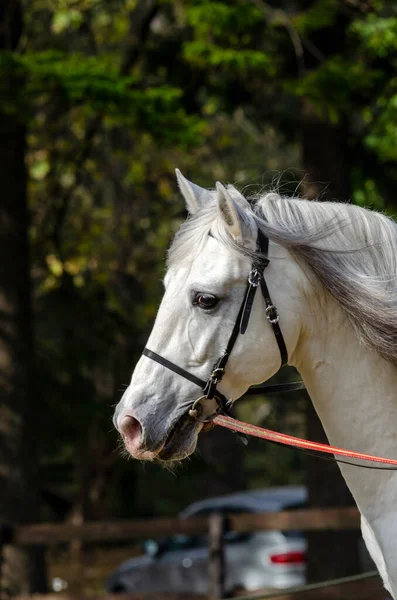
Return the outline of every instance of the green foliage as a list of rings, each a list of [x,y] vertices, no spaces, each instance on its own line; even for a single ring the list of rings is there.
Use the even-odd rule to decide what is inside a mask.
[[[384,91],[385,95],[378,98],[376,104],[374,113],[368,113],[368,120],[371,126],[370,133],[365,137],[365,141],[369,148],[375,151],[382,161],[397,161],[397,78],[393,78],[390,83]]]
[[[263,42],[263,16],[261,10],[253,4],[239,1],[231,4],[222,2],[201,1],[190,3],[186,8],[186,19],[191,28],[193,35],[193,39],[184,43],[183,50],[185,59],[194,66],[204,69],[222,67],[228,74],[249,76],[252,71],[266,75],[268,73],[275,74],[274,57],[270,57]]]
[[[375,13],[370,13],[365,19],[354,22],[351,27],[351,31],[359,42],[359,49],[368,59],[370,65],[377,65],[378,75],[381,84],[377,86],[378,92],[376,96],[370,104],[364,108],[363,115],[369,129],[365,137],[365,142],[370,149],[375,152],[382,161],[397,161],[397,129],[396,125],[397,109],[397,80],[394,74],[397,63],[397,17],[393,16],[384,17]]]
[[[397,17],[382,17],[371,12],[364,20],[357,20],[352,24],[351,31],[356,34],[362,45],[362,49],[367,52],[369,57],[374,58],[387,58],[391,56],[397,57]]]
[[[67,106],[83,105],[87,118],[98,113],[116,120],[120,124],[135,126],[151,133],[169,143],[181,142],[194,143],[201,132],[199,119],[187,115],[180,102],[182,90],[167,85],[149,86],[143,89],[137,77],[121,75],[110,57],[87,56],[50,50],[23,55],[4,53],[0,56],[0,81],[3,81],[3,89],[9,85],[11,75],[18,80],[19,84],[14,90],[13,96],[2,103],[2,110],[15,111],[31,110],[34,106],[34,102],[42,96],[43,90],[54,95]]]
[[[300,13],[293,18],[292,21],[300,34],[307,35],[314,31],[320,30],[331,26],[335,21],[339,14],[340,8],[340,2],[337,0],[317,0],[305,11]]]
[[[253,4],[238,2],[230,4],[222,2],[215,2],[201,1],[194,3],[187,7],[186,12],[186,17],[188,22],[193,28],[196,36],[201,38],[218,37],[223,38],[228,36],[232,39],[237,39],[237,36],[243,36],[243,41],[249,41],[249,36],[252,28],[263,28],[263,20],[261,11]]]
[[[123,516],[173,512],[199,495],[210,476],[203,461],[197,457],[176,478],[153,464],[146,471],[117,459],[115,435],[110,435],[112,406],[118,400],[144,345],[161,296],[166,247],[185,213],[176,189],[173,171],[176,166],[203,185],[213,186],[215,179],[241,182],[248,196],[278,178],[280,170],[300,166],[302,105],[314,106],[319,119],[332,123],[348,123],[353,202],[392,211],[391,199],[382,200],[388,188],[394,190],[397,177],[397,84],[396,73],[397,25],[394,3],[317,0],[301,6],[290,1],[270,4],[260,1],[161,0],[146,14],[149,3],[141,0],[25,0],[25,39],[16,53],[0,53],[0,110],[16,113],[28,124],[28,162],[36,326],[38,400],[40,409],[41,473],[43,486],[53,487],[79,505],[84,487],[90,517],[112,510]],[[245,455],[249,486],[302,480],[302,464],[294,455],[252,445]],[[281,399],[268,419],[303,434],[302,401],[284,413]],[[260,399],[240,407],[242,417],[258,420]],[[293,193],[297,184],[288,173],[285,191]],[[210,472],[222,473],[222,453],[218,453],[218,465]]]
[[[309,98],[317,108],[320,114],[334,123],[356,107],[358,96],[369,97],[375,85],[382,79],[382,71],[373,69],[371,71],[363,61],[347,61],[345,57],[337,55],[324,62],[318,69],[310,72],[302,78],[286,84],[286,89],[300,97]]]
[[[355,204],[363,207],[381,211],[385,211],[385,203],[374,180],[363,177],[362,173],[353,169],[352,176],[356,182],[353,199]]]
[[[257,69],[268,73],[274,72],[273,65],[271,58],[262,52],[250,50],[223,48],[214,44],[207,43],[199,41],[193,41],[184,45],[184,57],[192,64],[205,69],[209,67],[221,67],[235,73],[243,72],[249,69]]]
[[[288,96],[310,101],[318,116],[336,125],[354,114],[356,131],[364,152],[373,152],[382,162],[396,161],[396,90],[394,74],[397,56],[397,19],[394,4],[374,0],[356,10],[347,11],[337,0],[318,0],[308,4],[306,9],[295,12],[293,6],[284,11],[261,2],[210,3],[203,1],[189,5],[186,11],[188,21],[193,31],[191,40],[184,44],[184,56],[194,67],[216,69],[218,78],[235,76],[247,92],[253,90],[248,101],[252,103],[249,109],[261,115],[263,104],[263,92],[277,99],[271,118],[279,120],[281,127],[291,128],[290,115],[275,107],[289,106]],[[296,56],[296,69],[292,68],[292,51]],[[329,41],[321,47],[321,37]]]

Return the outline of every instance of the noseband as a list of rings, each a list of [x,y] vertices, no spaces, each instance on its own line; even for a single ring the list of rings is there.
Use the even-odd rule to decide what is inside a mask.
[[[218,412],[228,414],[228,406],[231,402],[221,393],[217,389],[218,384],[222,381],[229,358],[239,334],[244,335],[247,329],[257,288],[260,286],[265,306],[265,315],[271,326],[280,352],[282,366],[288,363],[288,354],[285,342],[279,324],[279,315],[276,307],[272,302],[264,276],[264,271],[269,263],[268,255],[269,239],[258,229],[257,244],[258,255],[254,260],[249,274],[243,299],[237,317],[236,321],[228,341],[225,351],[215,364],[207,381],[202,380],[189,372],[147,348],[143,349],[143,355],[151,359],[202,388],[204,394],[194,401],[189,411],[191,417],[203,423],[210,423]],[[252,386],[247,393],[254,394],[263,393],[271,391],[291,391],[305,388],[302,382],[288,384],[282,384],[270,386]],[[215,399],[218,406],[215,413],[206,419],[200,419],[203,409],[203,402]]]

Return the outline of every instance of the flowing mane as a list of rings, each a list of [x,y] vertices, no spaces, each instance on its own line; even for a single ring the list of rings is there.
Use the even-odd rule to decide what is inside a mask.
[[[321,202],[282,197],[275,193],[268,193],[254,199],[251,205],[245,203],[240,215],[248,225],[254,221],[271,240],[287,248],[297,260],[309,269],[318,279],[324,287],[343,307],[355,329],[360,340],[387,360],[397,365],[397,225],[393,220],[382,214],[353,205],[333,202]],[[180,263],[196,255],[202,247],[209,233],[220,239],[233,250],[243,254],[246,250],[236,244],[226,232],[216,210],[215,195],[209,191],[207,200],[197,214],[187,220],[180,228],[169,251],[168,262],[170,266]],[[241,206],[242,198],[234,187],[229,185],[228,189]]]

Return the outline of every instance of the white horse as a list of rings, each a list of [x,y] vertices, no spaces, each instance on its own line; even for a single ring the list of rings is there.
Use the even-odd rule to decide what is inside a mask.
[[[397,225],[385,216],[352,205],[284,198],[274,193],[262,195],[251,206],[234,187],[217,184],[216,190],[205,190],[189,182],[177,171],[178,181],[190,215],[177,234],[169,252],[164,296],[148,344],[149,348],[198,377],[206,380],[216,360],[221,356],[235,322],[256,248],[258,227],[268,238],[270,263],[265,272],[267,284],[280,316],[280,324],[288,351],[289,363],[299,370],[332,445],[397,459]],[[143,355],[135,369],[129,386],[116,409],[114,420],[129,453],[138,459],[167,461],[180,460],[194,451],[202,424],[188,417],[188,410],[199,394],[196,385]],[[341,464],[340,468],[361,512],[363,537],[390,594],[397,600],[397,471],[363,469]],[[262,294],[256,294],[246,335],[238,336],[219,389],[227,398],[235,399],[243,395],[247,388],[270,378],[280,368],[280,352],[264,312]]]

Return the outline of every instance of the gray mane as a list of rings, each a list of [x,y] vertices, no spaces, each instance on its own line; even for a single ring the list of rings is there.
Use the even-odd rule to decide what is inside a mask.
[[[360,340],[387,360],[397,365],[397,226],[394,221],[382,214],[348,204],[311,201],[293,198],[281,198],[278,194],[268,193],[256,199],[252,206],[247,205],[244,209],[246,222],[253,220],[270,239],[288,249],[295,258],[312,272],[325,288],[343,307],[355,329]],[[172,245],[169,254],[169,265],[200,251],[208,233],[212,232],[236,252],[245,252],[226,233],[216,209],[215,194],[209,194],[208,200],[200,211],[183,224]]]

